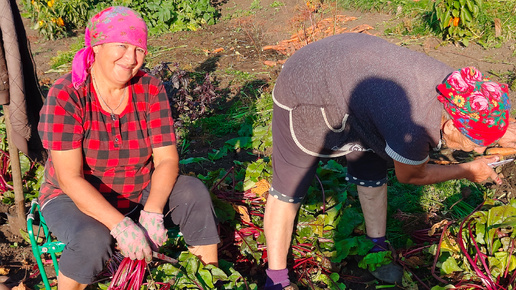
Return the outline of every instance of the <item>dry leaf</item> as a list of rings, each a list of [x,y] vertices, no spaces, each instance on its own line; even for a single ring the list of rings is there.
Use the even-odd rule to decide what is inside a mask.
[[[255,194],[256,194],[261,197],[270,189],[270,184],[264,179],[263,179],[259,181],[254,185],[256,186],[251,189],[251,192]]]
[[[19,285],[12,288],[12,290],[30,290],[30,288],[28,288],[24,285],[23,281],[22,283],[21,281]]]
[[[237,205],[233,204],[233,208],[240,214],[242,220],[246,222],[251,222],[251,220],[248,211],[247,207],[246,207],[242,205]]]
[[[267,66],[272,67],[276,65],[276,62],[274,61],[267,60],[263,61],[263,64]]]
[[[362,24],[360,25],[359,25],[355,27],[350,31],[358,33],[366,32],[367,30],[371,30],[375,28],[367,24]]]
[[[495,18],[494,21],[495,33],[495,37],[497,37],[501,36],[502,32],[501,21],[499,18]]]
[[[425,261],[419,257],[417,256],[412,256],[404,259],[404,263],[406,263],[409,267],[413,268],[417,268],[424,265],[425,263]]]
[[[9,269],[4,267],[0,267],[0,275],[8,275],[9,273]]]
[[[428,234],[429,236],[433,236],[438,229],[442,227],[448,223],[449,222],[445,219],[438,223],[433,225],[429,231],[428,230]]]

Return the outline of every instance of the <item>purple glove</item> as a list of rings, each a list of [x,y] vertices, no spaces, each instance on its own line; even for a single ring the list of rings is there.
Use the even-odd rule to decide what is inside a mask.
[[[118,246],[121,252],[124,256],[128,257],[133,260],[141,260],[145,259],[148,263],[152,260],[152,251],[148,242],[147,241],[144,231],[135,223],[128,217],[125,217],[122,221],[117,224],[110,232],[113,237],[117,240]]]
[[[151,248],[155,251],[166,242],[168,238],[167,231],[164,226],[164,215],[159,213],[155,213],[144,211],[142,210],[140,214],[139,223],[143,227],[147,237],[151,245]]]

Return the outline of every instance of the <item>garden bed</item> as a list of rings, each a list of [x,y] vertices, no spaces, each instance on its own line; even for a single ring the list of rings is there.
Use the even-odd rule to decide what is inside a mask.
[[[325,14],[314,9],[307,10],[306,1],[292,0],[280,1],[285,5],[273,7],[276,1],[268,0],[259,1],[261,8],[251,8],[249,1],[229,1],[221,2],[219,8],[222,14],[220,23],[195,31],[171,33],[149,39],[150,46],[154,48],[147,60],[147,67],[151,69],[162,62],[177,64],[180,69],[201,74],[208,73],[216,86],[219,98],[214,113],[222,113],[236,101],[238,95],[260,92],[270,93],[275,79],[281,69],[281,64],[291,52],[283,44],[298,34],[301,28],[310,26],[311,21],[321,20],[337,15],[347,18],[338,29],[352,30],[358,27],[364,32],[379,36],[390,41],[427,54],[453,67],[475,66],[484,72],[491,73],[495,81],[502,72],[512,71],[516,73],[515,41],[503,43],[499,48],[485,49],[473,43],[466,47],[445,43],[435,37],[428,36],[419,38],[413,37],[386,36],[383,30],[405,24],[408,20],[387,14],[353,11],[334,11]],[[4,284],[16,287],[21,281],[31,288],[42,281],[35,273],[35,263],[29,244],[8,223],[9,206],[0,203],[0,275],[8,279]],[[26,27],[40,82],[45,89],[70,68],[51,69],[50,64],[57,51],[66,51],[79,40],[73,37],[51,41],[44,40],[35,31],[30,29],[30,23],[26,20]],[[236,150],[213,162],[189,162],[181,165],[182,174],[206,175],[216,170],[229,172],[237,162],[255,161],[270,154],[270,147],[265,150]],[[180,153],[183,160],[204,157],[223,147],[226,141],[237,136],[231,134],[215,136],[199,129],[199,132],[189,132],[188,144],[181,147]],[[374,289],[377,283],[366,271],[359,268],[354,260],[348,259],[339,265],[334,265],[336,271],[345,279],[348,289]],[[487,184],[483,186],[495,192],[494,196],[506,201],[516,196],[516,166],[512,163],[503,167],[503,173],[506,178],[502,185]],[[391,217],[413,221],[404,229],[408,232],[431,226],[444,218],[439,211],[422,214],[401,213]],[[263,265],[241,264],[246,266],[238,269],[251,281],[261,286],[263,282]],[[414,273],[430,285],[435,282],[427,268],[414,269]],[[230,245],[222,245],[221,258],[231,260],[235,249]],[[516,94],[511,92],[511,100],[516,104]],[[223,238],[227,238],[233,232],[223,232]],[[230,186],[226,184],[224,190],[231,191]]]

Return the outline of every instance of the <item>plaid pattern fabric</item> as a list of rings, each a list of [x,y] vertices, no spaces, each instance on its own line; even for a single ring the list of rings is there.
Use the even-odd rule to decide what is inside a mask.
[[[57,80],[49,92],[41,113],[38,129],[43,145],[46,149],[59,151],[82,148],[84,178],[102,193],[110,203],[120,210],[127,209],[131,202],[138,202],[141,196],[141,192],[149,183],[153,168],[152,149],[175,144],[175,137],[169,102],[165,89],[158,79],[140,71],[131,81],[129,88],[130,103],[120,115],[113,115],[103,110],[89,77],[85,85],[76,90],[73,86],[70,73]],[[45,180],[41,186],[39,199],[42,205],[51,199],[64,193],[59,187],[51,157],[50,156],[45,167]]]

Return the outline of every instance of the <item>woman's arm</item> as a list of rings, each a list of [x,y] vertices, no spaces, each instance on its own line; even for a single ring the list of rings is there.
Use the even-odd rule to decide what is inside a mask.
[[[124,219],[124,216],[107,201],[98,190],[93,187],[84,177],[82,170],[83,166],[82,162],[83,158],[81,148],[71,150],[59,151],[51,150],[50,152],[56,175],[60,188],[72,199],[79,209],[87,215],[94,218],[103,224],[111,231],[118,223]]]
[[[174,145],[170,145],[168,146],[159,147],[153,149],[153,159],[155,167],[151,180],[151,187],[149,196],[144,208],[145,212],[162,213],[165,205],[173,188],[179,173],[179,158],[176,146]]]
[[[487,164],[493,162],[498,161],[499,157],[494,156],[490,157],[480,158],[470,162],[460,164],[446,165],[429,164],[426,162],[420,165],[409,165],[395,161],[394,160],[396,176],[399,182],[404,183],[420,185],[432,184],[454,179],[460,179],[465,178],[474,182],[482,182],[490,178],[500,185],[502,182],[497,173]]]

